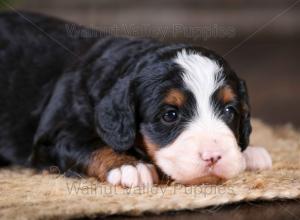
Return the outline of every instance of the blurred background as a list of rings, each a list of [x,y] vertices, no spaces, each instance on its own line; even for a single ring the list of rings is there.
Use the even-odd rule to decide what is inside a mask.
[[[187,0],[183,1],[175,0],[146,1],[138,0],[53,0],[49,1],[35,0],[14,0],[10,1],[0,0],[0,10],[10,10],[19,9],[30,11],[39,12],[69,20],[89,27],[116,35],[150,37],[169,42],[187,42],[209,48],[224,56],[229,62],[238,75],[247,81],[249,90],[254,118],[258,117],[265,121],[274,125],[289,123],[300,128],[300,0],[254,0],[250,1],[238,0]],[[92,33],[75,33],[79,34],[88,34],[91,38]]]

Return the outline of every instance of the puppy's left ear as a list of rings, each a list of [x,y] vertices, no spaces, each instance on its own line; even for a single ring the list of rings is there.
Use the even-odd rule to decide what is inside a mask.
[[[249,138],[252,131],[252,129],[250,119],[251,114],[250,113],[250,106],[248,92],[246,84],[244,80],[240,80],[239,83],[239,93],[241,100],[242,107],[241,112],[241,117],[239,129],[239,146],[241,147],[242,151],[246,149],[249,144]]]
[[[118,80],[114,86],[110,89],[109,93],[104,96],[100,102],[96,107],[96,123],[97,131],[101,138],[111,147],[116,151],[123,152],[130,149],[134,144],[136,133],[135,107],[133,94],[132,89],[133,89],[132,82],[129,76]]]

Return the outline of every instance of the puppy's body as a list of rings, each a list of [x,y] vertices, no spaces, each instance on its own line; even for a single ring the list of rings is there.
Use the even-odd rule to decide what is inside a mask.
[[[0,75],[1,79],[0,96],[1,103],[0,114],[0,153],[2,157],[6,162],[23,165],[28,163],[32,151],[34,136],[36,133],[41,119],[58,80],[62,77],[67,68],[74,62],[75,64],[77,57],[72,54],[80,54],[89,48],[93,43],[93,39],[88,41],[71,38],[66,35],[64,24],[61,21],[32,14],[25,15],[28,20],[13,13],[5,13],[0,15]],[[68,100],[60,100],[65,103],[72,102],[71,97],[74,92],[68,88],[64,88],[69,90],[69,95]],[[34,22],[35,26],[29,22]],[[55,38],[59,43],[55,42]]]
[[[55,130],[48,134],[48,129],[64,130],[64,138],[76,139],[85,145],[87,151],[97,149],[104,144],[96,133],[93,106],[97,102],[107,93],[118,79],[125,76],[123,69],[128,68],[129,64],[139,59],[145,52],[160,45],[149,40],[131,40],[124,38],[107,37],[99,38],[75,38],[69,35],[66,29],[71,24],[56,19],[33,14],[24,14],[25,18],[14,13],[5,13],[0,15],[0,39],[1,45],[0,56],[1,88],[0,86],[1,112],[1,131],[0,146],[2,158],[8,162],[24,165],[30,163],[34,142],[43,139],[61,139]],[[57,152],[51,153],[47,151],[42,159],[40,154],[36,159],[42,161],[36,165],[48,164],[60,163],[59,153],[60,149],[52,149]],[[60,167],[64,170],[71,165],[62,163]],[[47,132],[47,137],[42,136]],[[77,26],[80,30],[84,28]]]
[[[4,13],[0,15],[0,158],[1,165],[12,164],[26,165],[41,168],[56,166],[64,172],[70,171],[95,176],[102,180],[108,180],[115,184],[132,185],[132,179],[139,177],[136,181],[153,182],[153,168],[138,161],[145,160],[156,165],[166,174],[183,183],[210,174],[203,170],[203,164],[194,165],[194,155],[199,154],[203,161],[207,162],[203,155],[208,155],[209,167],[214,154],[223,158],[225,170],[220,166],[213,174],[225,179],[235,175],[245,169],[244,160],[241,153],[247,146],[251,130],[248,100],[244,83],[240,81],[224,60],[212,52],[205,49],[181,44],[164,44],[148,39],[117,38],[102,34],[102,38],[73,38],[66,30],[68,23],[41,15]],[[223,109],[228,103],[234,103],[238,115],[229,122],[222,119]],[[176,161],[184,144],[187,144],[186,151],[188,156],[181,156],[183,161],[190,157],[192,163]],[[211,95],[199,92],[197,88],[211,82]],[[212,68],[211,72],[207,72],[208,78],[197,77],[205,72],[199,70],[199,62],[205,68]],[[203,135],[201,141],[185,142],[183,136],[193,139],[193,132],[196,137]],[[217,143],[212,153],[204,144],[211,145],[213,139]],[[211,79],[215,67],[223,73],[220,79],[215,74]],[[183,175],[184,166],[193,171]],[[228,167],[226,159],[237,161]],[[221,140],[224,135],[229,137],[227,144]],[[200,104],[201,100],[207,99],[207,103]],[[218,135],[212,138],[207,137],[214,133]],[[228,172],[232,165],[234,172]],[[210,91],[209,87],[202,91]],[[215,103],[203,111],[211,103]],[[200,80],[206,80],[201,85]],[[219,113],[207,116],[213,112]],[[224,133],[218,134],[218,129]],[[208,133],[206,128],[212,129]]]

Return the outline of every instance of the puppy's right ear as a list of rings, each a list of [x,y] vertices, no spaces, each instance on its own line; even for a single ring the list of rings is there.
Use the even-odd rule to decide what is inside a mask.
[[[248,147],[249,143],[250,133],[251,135],[252,130],[250,118],[251,117],[250,110],[250,105],[247,87],[246,84],[247,83],[243,80],[240,80],[239,85],[239,91],[241,99],[242,108],[241,115],[240,127],[239,142],[239,146],[241,147],[242,151],[246,149]]]
[[[121,152],[127,151],[134,145],[136,133],[135,107],[133,93],[133,89],[131,77],[128,76],[118,80],[116,84],[112,87],[107,95],[103,97],[101,101],[96,106],[96,123],[97,131],[100,137],[111,147],[115,150]]]

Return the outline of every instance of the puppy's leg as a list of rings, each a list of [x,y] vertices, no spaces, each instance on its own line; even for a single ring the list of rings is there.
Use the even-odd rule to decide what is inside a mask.
[[[100,181],[106,181],[111,184],[116,185],[121,185],[125,187],[146,186],[150,186],[158,182],[158,176],[155,169],[153,165],[140,162],[134,157],[126,154],[118,153],[114,151],[109,147],[105,147],[92,153],[91,159],[87,171],[88,175],[97,177]]]
[[[262,147],[255,147],[249,146],[243,153],[246,163],[246,170],[260,170],[271,169],[272,165],[272,160],[270,155],[266,149]]]

